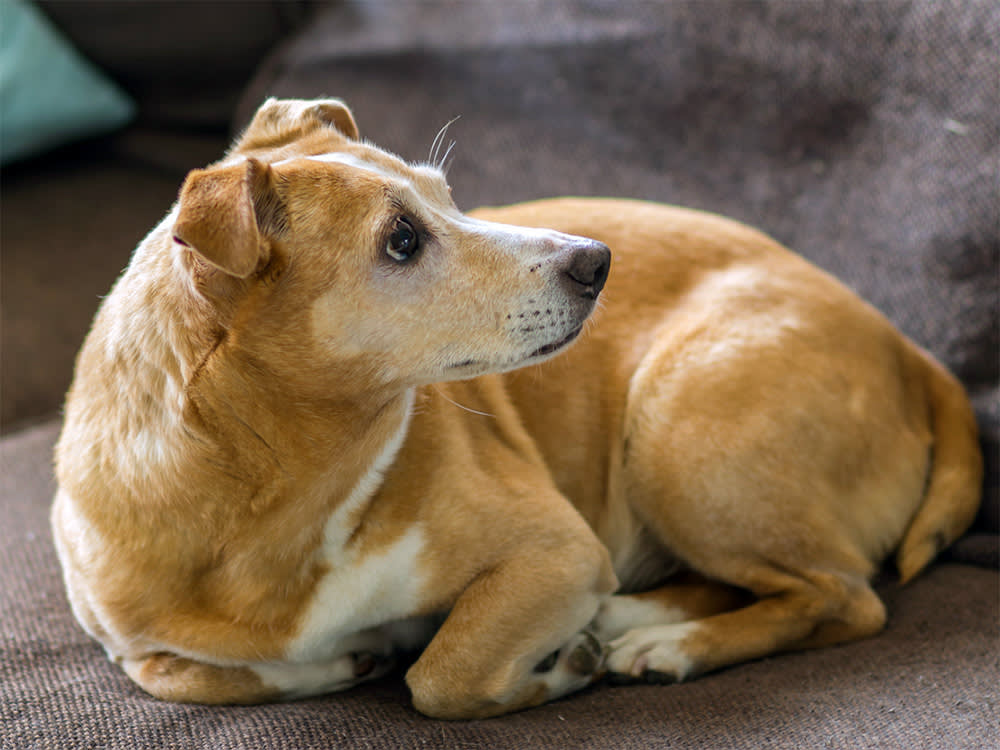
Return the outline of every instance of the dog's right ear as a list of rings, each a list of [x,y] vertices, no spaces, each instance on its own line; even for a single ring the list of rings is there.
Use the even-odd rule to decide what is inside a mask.
[[[219,270],[238,278],[246,278],[268,259],[270,245],[261,228],[264,209],[273,204],[270,167],[251,158],[232,166],[192,171],[186,179],[180,193],[178,214],[172,230],[175,240],[195,251],[200,257]]]
[[[331,127],[345,137],[352,140],[358,140],[359,132],[351,111],[341,99],[298,100],[270,98],[262,104],[235,147],[236,151],[279,147],[296,139],[316,128]]]

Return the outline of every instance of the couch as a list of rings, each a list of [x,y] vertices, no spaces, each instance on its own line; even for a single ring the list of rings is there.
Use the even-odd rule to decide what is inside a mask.
[[[0,476],[0,748],[249,748],[564,747],[617,748],[986,748],[1000,742],[1000,608],[998,464],[1000,437],[1000,193],[1000,104],[997,84],[1000,7],[990,1],[880,0],[654,1],[524,0],[509,3],[365,0],[333,2],[39,2],[50,23],[136,104],[131,125],[5,165],[0,210],[2,329]],[[204,707],[161,703],[140,692],[75,623],[64,596],[46,516],[53,491],[51,453],[75,354],[97,305],[143,234],[166,212],[186,171],[214,159],[267,95],[303,97],[338,95],[351,104],[363,135],[411,160],[425,159],[438,128],[459,115],[448,135],[457,141],[448,175],[460,207],[564,194],[630,196],[720,212],[756,225],[845,281],[950,367],[966,384],[976,409],[987,468],[982,511],[969,533],[912,583],[902,588],[889,567],[876,584],[891,613],[886,630],[872,639],[829,649],[773,656],[674,686],[602,685],[539,708],[494,720],[450,723],[425,719],[411,707],[401,672],[349,692],[284,704],[244,707]]]

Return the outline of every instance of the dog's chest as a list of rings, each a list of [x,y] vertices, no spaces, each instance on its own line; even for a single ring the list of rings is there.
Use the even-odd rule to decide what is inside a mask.
[[[401,530],[390,542],[371,548],[354,539],[358,521],[358,514],[376,493],[405,439],[413,407],[414,393],[410,390],[405,397],[401,421],[369,465],[345,500],[326,520],[319,562],[326,570],[306,606],[298,632],[287,650],[289,658],[308,660],[332,658],[352,648],[349,642],[355,634],[407,618],[420,607],[424,585],[420,567],[426,540],[422,528],[417,524]]]
[[[419,527],[413,527],[382,549],[367,554],[349,549],[326,547],[324,552],[329,570],[321,579],[307,607],[298,633],[288,650],[289,658],[306,660],[332,658],[352,648],[348,643],[353,636],[367,630],[405,619],[420,608],[424,580],[420,572],[420,560],[424,547],[424,535]]]

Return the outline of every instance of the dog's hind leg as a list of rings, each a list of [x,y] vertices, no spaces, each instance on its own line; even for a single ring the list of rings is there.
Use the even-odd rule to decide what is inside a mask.
[[[611,642],[607,668],[614,674],[635,678],[678,680],[777,652],[828,645],[872,636],[885,625],[885,607],[868,584],[885,558],[898,544],[923,498],[931,451],[926,408],[913,408],[913,385],[900,369],[899,350],[887,328],[877,336],[844,337],[828,320],[831,311],[791,297],[733,287],[713,305],[673,324],[632,378],[625,424],[620,491],[637,518],[669,555],[709,579],[740,588],[754,597],[749,605],[684,621],[641,622]],[[729,294],[750,296],[766,312],[748,316],[723,305]],[[847,306],[836,318],[837,325],[863,331],[873,323]],[[788,325],[775,325],[779,313]]]
[[[759,598],[747,606],[729,610],[729,605],[738,605],[742,594],[721,584],[707,582],[696,592],[667,586],[641,597],[612,597],[596,622],[601,636],[612,637],[607,667],[614,677],[659,682],[675,682],[733,664],[762,657],[775,652],[824,646],[869,636],[879,631],[885,623],[885,608],[864,579],[850,579],[834,574],[818,574],[790,582],[785,590]],[[634,616],[633,626],[624,632],[630,615]],[[695,619],[679,619],[680,614],[695,614]]]
[[[716,581],[709,580],[688,570],[671,576],[668,583],[655,589],[629,594],[618,594],[608,598],[602,605],[591,626],[592,632],[605,643],[618,639],[629,631],[640,627],[673,624],[697,620],[741,608],[751,603],[755,599],[747,591]]]
[[[120,660],[124,670],[142,689],[159,699],[176,702],[222,705],[227,704],[253,704],[293,699],[343,690],[386,673],[392,665],[391,659],[378,654],[363,652],[348,654],[327,662],[311,663],[276,662],[234,666],[219,666],[168,653],[156,653],[140,658]]]
[[[189,703],[220,704],[252,704],[277,700],[282,696],[278,686],[267,685],[250,667],[221,667],[166,653],[157,653],[145,657],[133,659],[122,659],[121,664],[128,676],[149,694],[162,700]]]

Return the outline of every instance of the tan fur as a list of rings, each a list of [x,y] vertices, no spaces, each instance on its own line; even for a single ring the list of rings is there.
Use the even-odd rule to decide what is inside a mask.
[[[781,650],[821,646],[871,635],[883,626],[886,611],[867,582],[894,550],[903,579],[911,578],[970,524],[978,505],[982,468],[972,411],[958,381],[839,283],[754,230],[712,215],[635,201],[565,199],[459,214],[441,174],[361,143],[353,117],[340,101],[270,101],[221,163],[191,173],[172,212],[145,240],[98,314],[79,357],[57,454],[58,492],[51,516],[70,600],[80,622],[141,687],[165,700],[242,703],[334,691],[386,673],[397,649],[427,646],[406,676],[417,707],[429,715],[452,718],[489,716],[528,707],[583,687],[608,671],[623,679],[677,680]],[[385,249],[402,216],[412,220],[423,244],[419,257],[402,263]],[[606,267],[606,248],[614,250],[613,272],[591,316]]]

